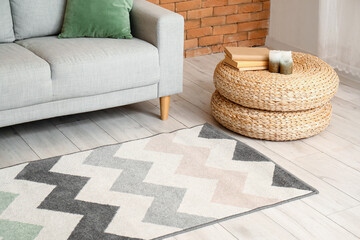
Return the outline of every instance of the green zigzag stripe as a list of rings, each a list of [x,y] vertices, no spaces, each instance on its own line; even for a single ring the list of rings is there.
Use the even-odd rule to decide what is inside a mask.
[[[32,225],[33,224],[28,224],[0,219],[0,237],[1,237],[5,240],[32,240],[38,235],[42,228],[42,226]],[[4,210],[11,204],[18,195],[18,194],[11,193],[5,192],[0,191],[0,216]]]
[[[18,194],[4,192],[0,191],[0,214],[2,214],[2,213],[14,200],[18,195]]]

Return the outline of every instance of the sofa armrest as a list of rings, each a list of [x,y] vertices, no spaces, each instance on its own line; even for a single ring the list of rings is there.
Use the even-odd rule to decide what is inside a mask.
[[[159,52],[160,72],[160,81],[158,91],[158,97],[168,96],[182,91],[183,65],[184,28],[184,20],[182,16],[151,3],[150,3],[145,0],[134,0],[133,8],[130,14],[132,27],[132,33],[134,37],[147,41],[157,47]]]

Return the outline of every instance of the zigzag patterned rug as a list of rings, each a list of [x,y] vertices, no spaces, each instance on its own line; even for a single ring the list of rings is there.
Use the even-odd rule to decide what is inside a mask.
[[[159,239],[213,223],[232,216],[238,216],[316,193],[315,189],[298,179],[252,148],[226,135],[210,125],[206,124],[201,126],[110,146],[101,147],[96,149],[24,164],[0,170],[0,239],[40,239],[44,240],[69,239],[123,240],[138,239]]]

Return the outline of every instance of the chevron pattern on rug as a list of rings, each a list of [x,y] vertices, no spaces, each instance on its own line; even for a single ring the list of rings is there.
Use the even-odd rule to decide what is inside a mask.
[[[219,221],[224,218],[243,215],[261,209],[314,194],[316,190],[292,175],[265,156],[243,143],[228,136],[209,124],[115,145],[101,147],[96,149],[28,163],[0,170],[0,239],[110,239],[128,240],[135,239],[158,239]]]

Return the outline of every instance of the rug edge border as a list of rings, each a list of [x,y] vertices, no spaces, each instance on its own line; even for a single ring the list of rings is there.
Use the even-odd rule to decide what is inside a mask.
[[[19,163],[4,167],[0,167],[0,170],[21,165],[30,163],[31,162],[35,162],[39,161],[48,160],[57,157],[61,157],[70,155],[78,153],[83,153],[83,152],[95,150],[99,148],[113,146],[130,142],[134,141],[147,139],[153,137],[163,134],[169,134],[182,130],[190,129],[194,128],[207,124],[212,125],[206,122],[201,124],[200,124],[190,127],[185,127],[177,129],[172,131],[166,132],[157,133],[152,135],[141,138],[133,139],[115,143],[111,144],[104,145],[88,149],[82,150],[76,152],[66,153],[67,154],[53,156],[41,159],[31,160],[21,163]]]
[[[288,199],[272,204],[263,206],[244,212],[228,216],[223,218],[217,219],[213,221],[199,225],[189,228],[185,229],[165,235],[158,237],[150,239],[153,240],[163,240],[163,239],[179,235],[185,233],[190,232],[195,230],[213,225],[217,223],[223,222],[229,220],[239,217],[251,214],[255,212],[256,212],[268,209],[285,204],[291,202],[305,198],[318,194],[319,192],[318,190],[314,188],[314,191],[312,191],[306,194],[298,196]]]

